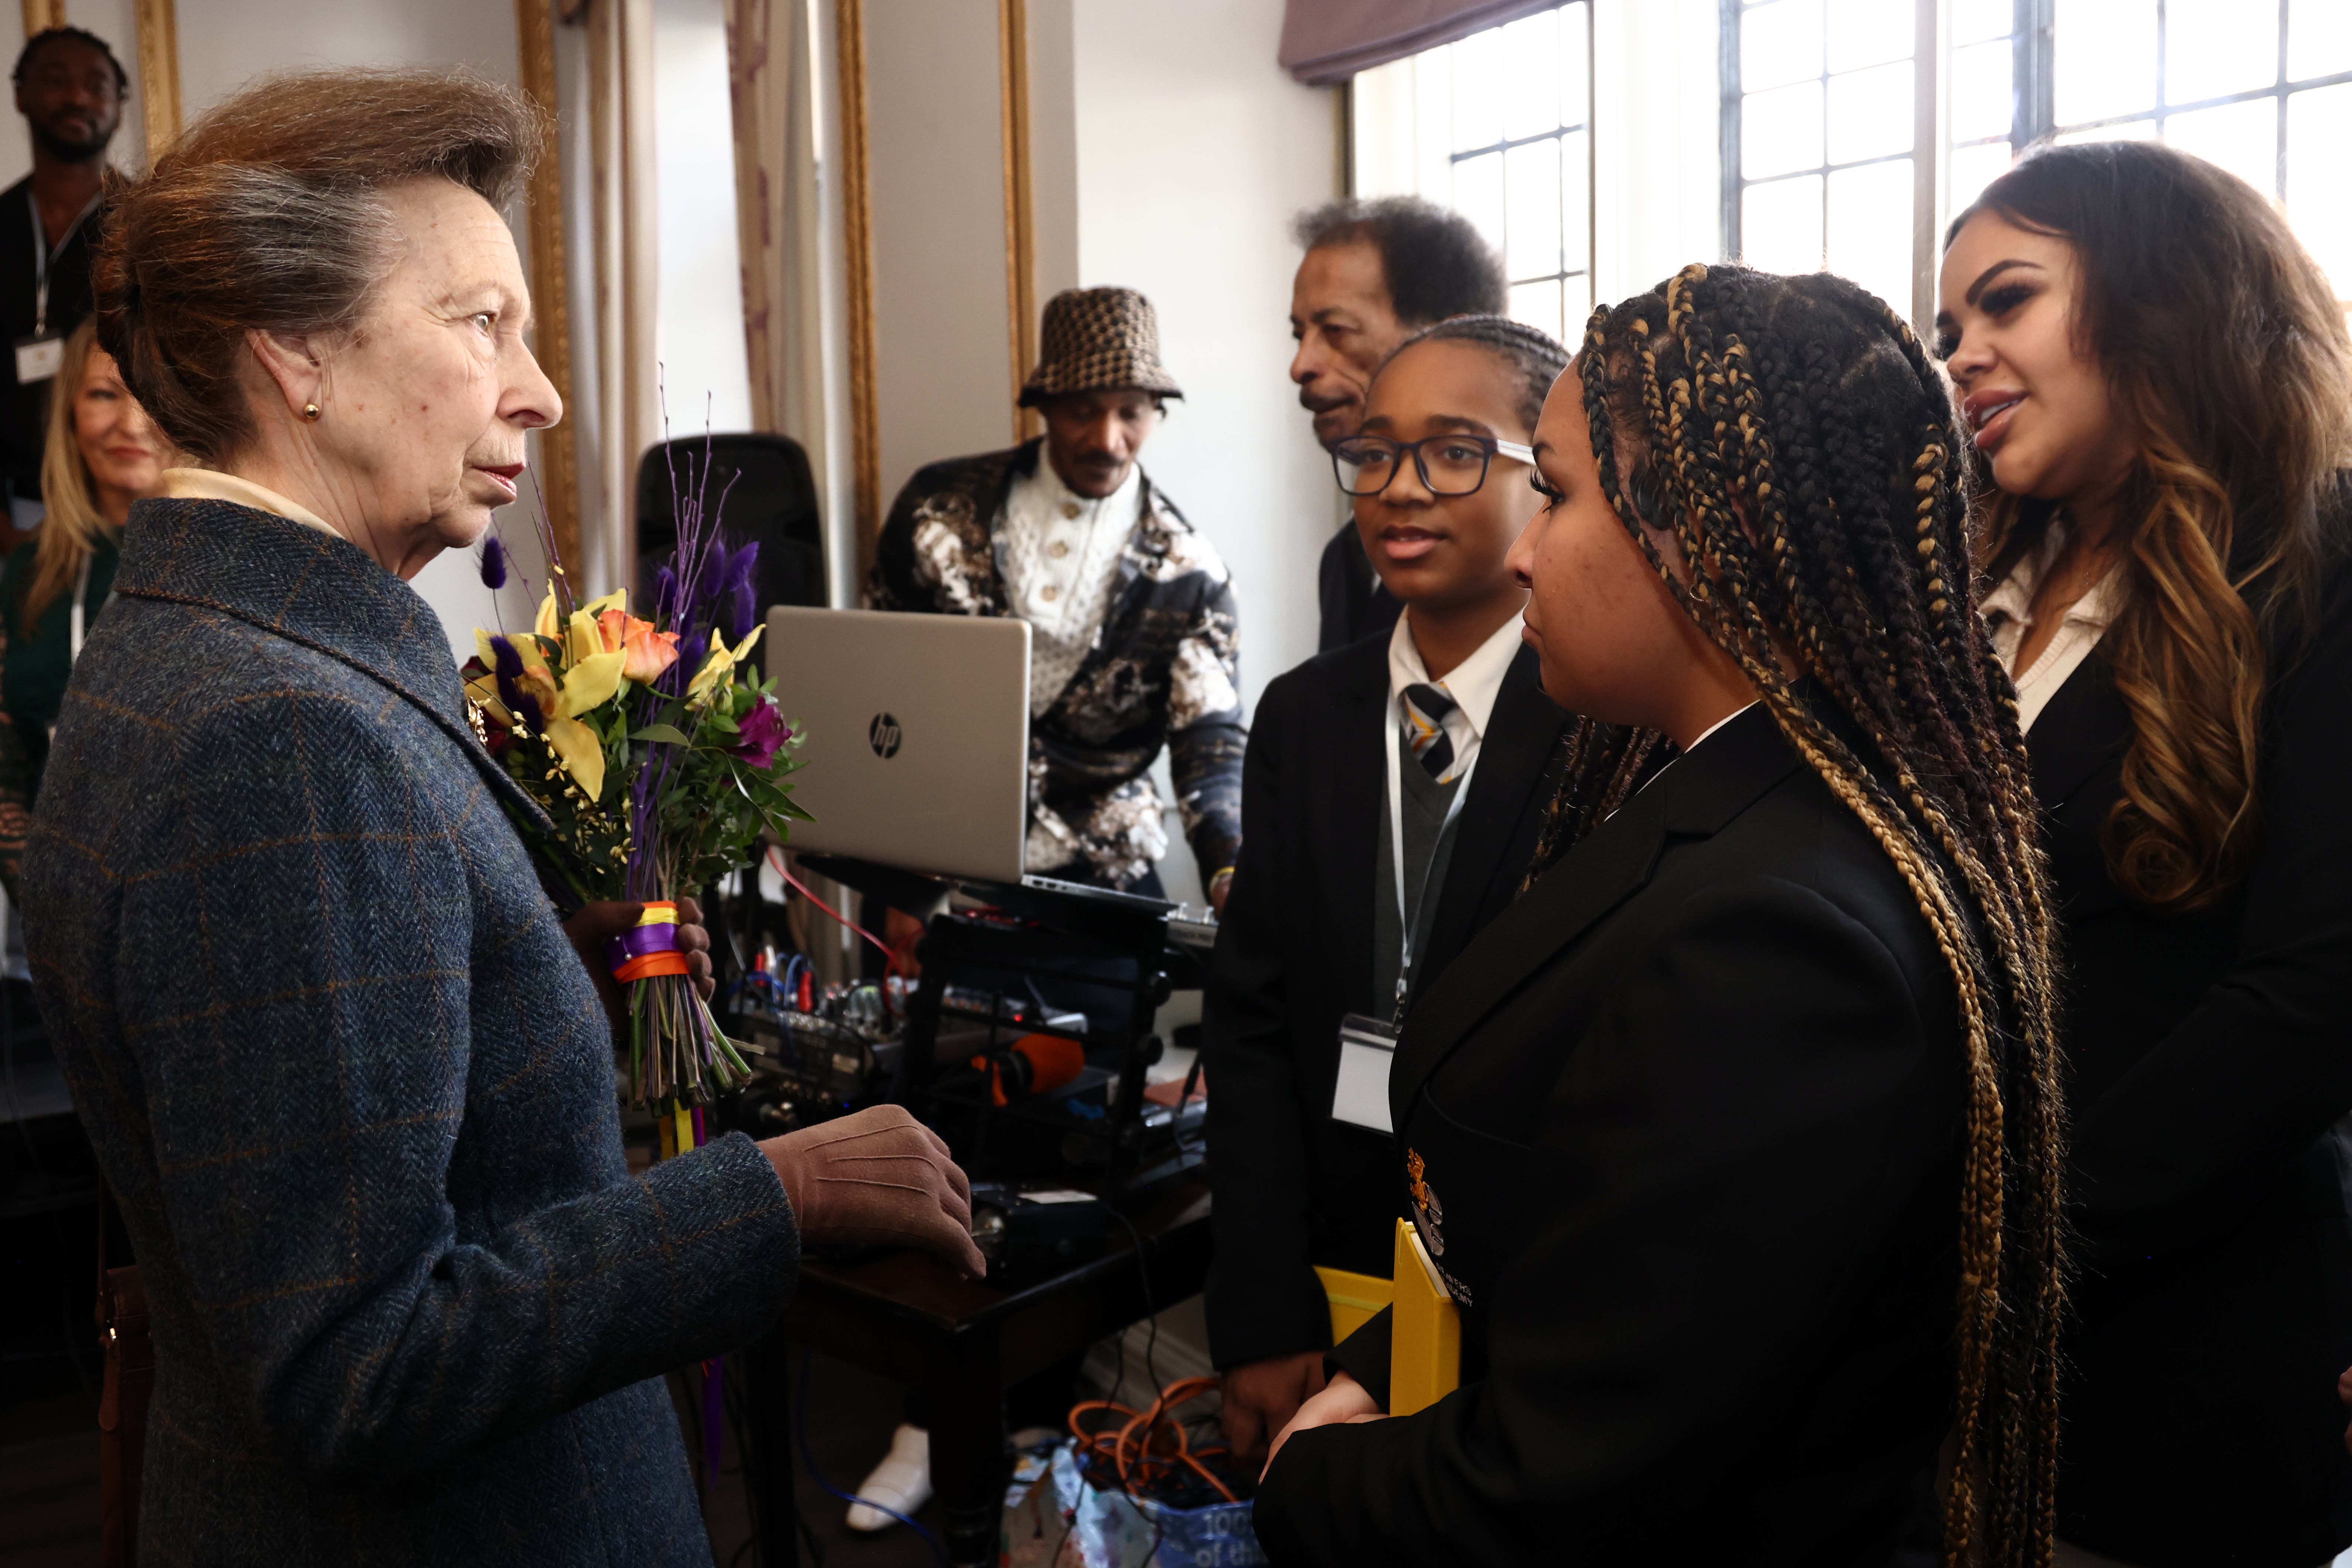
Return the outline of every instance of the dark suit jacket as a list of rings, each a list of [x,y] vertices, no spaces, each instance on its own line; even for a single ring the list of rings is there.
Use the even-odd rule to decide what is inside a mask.
[[[1948,1426],[1963,1079],[1954,989],[1908,887],[1870,835],[1798,758],[1759,705],[1678,761],[1564,858],[1463,953],[1410,1015],[1391,1083],[1402,1162],[1418,1184],[1391,1176],[1463,1302],[1464,1384],[1414,1415],[1293,1436],[1256,1496],[1257,1532],[1276,1563],[1699,1563],[1883,1564],[1905,1518],[1909,1485]],[[1384,1400],[1389,1351],[1384,1314],[1334,1354]]]
[[[2068,1339],[2059,1496],[2061,1532],[2087,1548],[2150,1568],[2320,1563],[2352,1542],[2352,1468],[2335,1380],[2352,1361],[2352,1146],[2342,1121],[2352,1107],[2352,582],[2336,583],[2315,645],[2283,674],[2269,699],[2258,781],[2263,847],[2247,881],[2217,908],[2184,915],[2158,914],[2128,899],[2109,879],[2098,834],[2116,799],[2131,728],[2106,664],[2095,654],[2052,699],[2028,737],[2063,928],[2080,1273]]]
[[[1213,1355],[1221,1367],[1329,1344],[1328,1306],[1311,1268],[1319,1263],[1386,1277],[1392,1255],[1394,1162],[1389,1137],[1330,1120],[1340,1017],[1350,1011],[1387,1016],[1372,988],[1373,899],[1386,760],[1381,730],[1389,692],[1386,638],[1369,639],[1300,665],[1266,689],[1244,763],[1243,856],[1220,929],[1203,1016],[1217,1251],[1206,1298]],[[1541,693],[1533,650],[1522,647],[1501,685],[1455,832],[1457,839],[1433,918],[1423,990],[1477,931],[1509,904],[1530,860],[1545,807],[1556,787],[1565,714]]]
[[[125,531],[116,600],[95,623],[68,689],[25,863],[27,944],[40,1009],[143,1269],[158,1366],[145,1452],[141,1559],[154,1564],[701,1564],[711,1557],[662,1373],[751,1339],[786,1304],[797,1265],[796,1228],[773,1168],[740,1133],[631,1177],[619,1139],[610,1025],[501,805],[537,809],[471,735],[442,623],[413,590],[340,537],[233,504],[173,500],[137,502]]]
[[[37,500],[42,495],[40,471],[53,379],[23,385],[16,382],[13,360],[0,364],[0,472],[17,497]],[[28,176],[0,193],[0,326],[10,343],[33,332],[36,318],[35,226]],[[47,331],[60,337],[69,333],[92,312],[91,258],[105,219],[103,210],[86,218],[50,264]]]
[[[1379,580],[1363,549],[1359,532],[1351,522],[1340,528],[1328,542],[1318,563],[1319,652],[1330,652],[1371,636],[1390,633],[1403,607]]]

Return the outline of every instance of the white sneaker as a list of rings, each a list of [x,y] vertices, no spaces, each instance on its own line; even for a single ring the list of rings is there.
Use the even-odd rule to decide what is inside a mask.
[[[933,1494],[928,1433],[924,1428],[902,1423],[895,1430],[888,1454],[855,1490],[863,1500],[848,1507],[845,1521],[850,1530],[869,1533],[886,1529],[897,1521],[869,1503],[880,1505],[911,1518]]]

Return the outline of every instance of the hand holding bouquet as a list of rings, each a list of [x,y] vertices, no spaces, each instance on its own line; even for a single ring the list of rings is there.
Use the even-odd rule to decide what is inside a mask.
[[[689,981],[686,956],[677,950],[675,901],[748,863],[764,830],[783,837],[790,818],[806,816],[789,797],[796,735],[747,659],[759,639],[752,580],[758,545],[729,550],[700,500],[682,489],[677,552],[657,574],[651,619],[631,616],[625,592],[574,607],[560,563],[528,635],[477,633],[478,653],[463,668],[476,731],[510,775],[545,809],[555,831],[523,822],[523,833],[581,901],[617,898],[646,906],[636,929],[613,940],[606,959],[627,1000],[631,1097],[685,1124],[688,1110],[743,1086],[750,1071]],[[505,555],[494,538],[485,551],[484,580],[495,588],[506,581]]]

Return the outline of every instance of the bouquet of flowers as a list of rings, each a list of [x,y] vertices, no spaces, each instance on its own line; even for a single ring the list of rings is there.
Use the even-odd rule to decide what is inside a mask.
[[[554,830],[519,821],[525,837],[580,899],[639,900],[646,910],[637,929],[612,942],[607,958],[628,1002],[630,1100],[656,1109],[666,1147],[698,1144],[699,1107],[748,1083],[751,1071],[691,984],[675,942],[676,900],[750,862],[763,830],[783,837],[789,819],[806,816],[789,795],[798,739],[747,658],[760,637],[752,578],[758,545],[729,550],[703,502],[708,460],[700,486],[680,486],[677,551],[656,574],[650,619],[631,615],[625,591],[575,606],[543,515],[538,521],[552,578],[529,634],[476,632],[478,654],[462,668],[477,734],[526,793],[544,808]],[[495,590],[509,579],[507,554],[494,535],[484,547],[483,580]]]

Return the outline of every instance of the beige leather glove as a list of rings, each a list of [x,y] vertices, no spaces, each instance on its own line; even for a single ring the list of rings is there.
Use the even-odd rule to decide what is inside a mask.
[[[783,1184],[804,1243],[917,1246],[972,1278],[985,1274],[987,1262],[970,1235],[970,1184],[941,1140],[898,1105],[881,1105],[761,1143]]]

